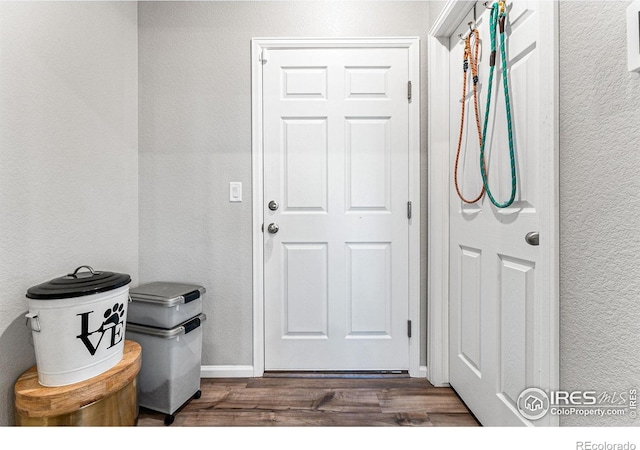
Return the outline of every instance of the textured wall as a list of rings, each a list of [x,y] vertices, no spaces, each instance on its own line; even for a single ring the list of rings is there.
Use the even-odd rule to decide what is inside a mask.
[[[627,72],[625,9],[629,2],[560,2],[560,228],[561,388],[573,390],[620,391],[640,387],[640,217],[640,178],[637,171],[640,166],[640,74]],[[584,418],[572,416],[561,420],[562,425],[580,426],[599,425],[640,425],[640,418],[633,422],[625,418]]]
[[[251,78],[250,39],[259,37],[418,36],[422,39],[421,60],[424,74],[428,5],[422,2],[139,2],[139,27],[140,215],[140,282],[175,279],[202,283],[209,291],[204,308],[208,316],[204,331],[203,365],[252,365],[252,269],[251,160]],[[228,203],[228,185],[229,181],[242,181],[244,197],[242,203]],[[426,118],[426,83],[422,83],[423,122]],[[426,150],[426,131],[423,125],[422,148]],[[426,280],[426,253],[423,258],[423,280]],[[423,285],[423,306],[427,288]],[[426,213],[426,198],[424,194],[423,209]]]
[[[59,2],[0,2],[0,287],[0,425],[13,424],[13,384],[22,372],[36,362],[30,333],[25,326],[26,290],[31,286],[66,273],[83,264],[90,264],[95,268],[130,273],[136,282],[138,267],[137,116],[137,11],[135,3]]]

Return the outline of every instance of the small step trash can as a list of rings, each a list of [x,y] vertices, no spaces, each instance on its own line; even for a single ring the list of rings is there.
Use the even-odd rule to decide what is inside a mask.
[[[190,400],[201,396],[200,381],[203,323],[206,319],[206,315],[202,313],[202,297],[206,291],[204,287],[186,284],[161,282],[143,285],[130,290],[131,301],[126,328],[126,338],[139,343],[142,348],[142,365],[139,376],[139,406],[166,414],[165,421],[166,426],[174,422],[175,414]]]

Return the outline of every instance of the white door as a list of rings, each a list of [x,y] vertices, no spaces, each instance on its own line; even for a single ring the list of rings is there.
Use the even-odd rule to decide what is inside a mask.
[[[310,48],[268,50],[263,68],[264,199],[264,282],[265,370],[405,370],[409,368],[409,340],[407,334],[409,311],[408,220],[407,215],[409,159],[407,86],[409,65],[407,48]],[[269,224],[278,224],[278,232],[269,233]],[[269,209],[269,201],[277,202],[277,210]]]
[[[495,208],[486,195],[476,204],[463,204],[451,185],[450,207],[450,383],[483,425],[538,425],[550,423],[549,415],[533,423],[518,413],[518,397],[526,387],[549,388],[551,381],[551,360],[554,354],[552,299],[555,264],[553,243],[554,203],[551,191],[554,180],[554,138],[551,123],[554,116],[554,102],[553,53],[550,49],[553,33],[552,2],[517,1],[509,4],[506,34],[511,104],[517,167],[517,194],[515,202],[506,209]],[[500,52],[498,47],[490,114],[488,120],[486,145],[489,185],[496,200],[503,204],[511,195],[511,178]],[[450,39],[450,141],[451,145],[450,174],[453,170],[461,110],[463,42],[458,35],[469,33],[468,22],[474,19],[470,12]],[[470,83],[466,100],[467,115],[459,177],[465,197],[472,198],[479,193],[482,185],[479,166],[479,147],[473,115],[473,103]],[[484,120],[490,55],[489,11],[478,2],[476,11],[481,40],[479,95],[481,120]],[[525,234],[539,231],[539,246],[531,245],[525,241]]]

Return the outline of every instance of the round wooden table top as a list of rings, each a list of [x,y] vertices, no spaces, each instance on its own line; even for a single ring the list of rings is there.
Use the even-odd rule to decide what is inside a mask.
[[[46,387],[39,384],[36,365],[21,375],[15,384],[15,409],[17,414],[26,417],[47,417],[67,414],[110,396],[129,384],[139,373],[141,365],[141,345],[133,341],[126,340],[121,361],[109,370],[101,374],[84,381],[64,386],[54,387]]]

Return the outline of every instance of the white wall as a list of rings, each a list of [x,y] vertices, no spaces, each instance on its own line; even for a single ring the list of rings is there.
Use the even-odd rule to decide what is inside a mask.
[[[0,2],[0,377],[0,425],[13,424],[13,385],[21,373],[36,363],[30,333],[25,326],[26,290],[31,286],[65,274],[85,263],[98,269],[129,273],[136,283],[138,274],[137,36],[137,7],[135,3],[59,2]]]
[[[139,24],[140,218],[140,281],[179,280],[203,284],[208,290],[204,308],[208,316],[204,329],[203,365],[252,365],[252,266],[251,159],[251,81],[250,39],[258,37],[347,36],[419,36],[422,40],[421,58],[425,74],[427,3],[419,2],[139,2]],[[243,203],[228,203],[228,185],[229,181],[241,181],[243,185]],[[426,151],[426,131],[423,125],[422,148]],[[422,105],[426,108],[425,87],[423,82]],[[422,279],[426,280],[426,262],[424,258]],[[426,198],[424,194],[422,210],[426,212]],[[422,287],[424,306],[427,287]],[[427,112],[423,109],[423,124]]]
[[[640,79],[640,74],[627,72],[625,9],[630,2],[567,2],[560,2],[560,231],[561,387],[568,390],[627,391],[631,388],[640,389],[640,235]],[[560,424],[574,426],[605,425],[640,425],[625,418],[586,418],[571,416],[562,419]]]

